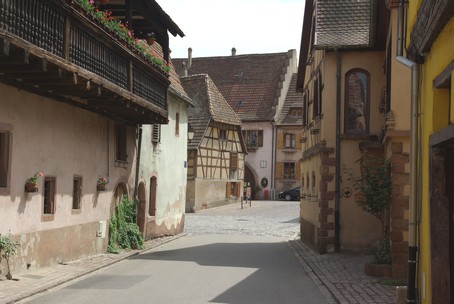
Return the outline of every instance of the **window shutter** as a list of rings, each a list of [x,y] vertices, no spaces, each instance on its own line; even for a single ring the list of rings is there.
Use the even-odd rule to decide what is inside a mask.
[[[156,124],[152,125],[152,142],[155,143],[159,143],[160,141],[161,125],[159,124]]]
[[[258,130],[258,135],[257,146],[259,147],[263,147],[263,130]]]
[[[231,153],[230,156],[230,169],[232,170],[236,170],[238,167],[238,154],[236,153]]]
[[[298,161],[296,161],[295,164],[295,180],[300,180],[301,178],[301,163]]]
[[[226,196],[227,198],[231,196],[231,184],[232,183],[228,182],[226,184]]]
[[[283,133],[278,133],[277,140],[277,148],[280,149],[284,148],[285,142],[284,143],[285,139],[285,134]]]
[[[275,175],[277,180],[278,179],[282,179],[282,163],[280,162],[276,162]]]

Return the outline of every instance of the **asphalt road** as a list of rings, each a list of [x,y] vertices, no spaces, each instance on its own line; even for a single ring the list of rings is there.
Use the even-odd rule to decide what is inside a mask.
[[[299,228],[298,218],[299,210],[298,202],[253,202],[251,208],[242,209],[238,206],[232,205],[186,215],[186,231],[188,235],[103,269],[81,279],[61,287],[32,300],[28,303],[209,303],[300,303],[315,304],[328,303],[312,280],[308,277],[288,246],[287,240],[295,235]]]

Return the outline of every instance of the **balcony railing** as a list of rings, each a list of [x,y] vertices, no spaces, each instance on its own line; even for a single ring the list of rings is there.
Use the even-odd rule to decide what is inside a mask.
[[[167,73],[158,66],[150,62],[137,50],[106,30],[72,1],[54,0],[0,0],[0,44],[3,48],[0,57],[13,58],[20,51],[32,57],[23,59],[23,68],[18,70],[30,75],[34,67],[29,63],[37,58],[47,62],[72,77],[83,77],[77,81],[73,81],[68,84],[73,89],[67,88],[60,98],[77,97],[86,100],[84,108],[109,115],[113,107],[120,107],[114,110],[116,118],[123,115],[118,113],[126,112],[122,117],[126,122],[143,123],[161,123],[167,121],[167,90],[169,82]],[[6,82],[29,87],[47,94],[61,91],[61,82],[56,90],[52,90],[52,83],[48,82],[44,88],[40,82],[37,86],[36,77],[20,77],[17,69],[9,69],[8,60],[0,61],[0,78]],[[80,91],[80,80],[87,82],[88,91]],[[49,68],[41,70],[43,79],[49,78]],[[108,100],[117,100],[109,104],[105,106]],[[67,81],[62,75],[61,80]]]

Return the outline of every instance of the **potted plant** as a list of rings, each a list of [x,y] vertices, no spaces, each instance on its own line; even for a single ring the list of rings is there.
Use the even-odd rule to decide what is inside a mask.
[[[150,32],[152,33],[147,33],[145,39],[148,45],[153,45],[156,40],[156,36],[154,32]]]
[[[105,177],[99,177],[97,181],[97,191],[104,191],[106,190],[106,186],[109,182],[109,178]]]
[[[43,172],[40,171],[40,172],[35,173],[32,177],[28,178],[25,182],[25,192],[36,192],[38,191],[37,182],[39,178],[44,176]]]
[[[6,260],[7,268],[6,278],[9,280],[13,279],[10,271],[9,258],[17,253],[17,248],[19,245],[19,243],[13,239],[11,235],[6,236],[2,236],[0,233],[0,263],[3,257]]]

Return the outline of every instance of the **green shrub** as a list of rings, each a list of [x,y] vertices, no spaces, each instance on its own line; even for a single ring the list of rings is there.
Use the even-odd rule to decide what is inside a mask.
[[[6,261],[7,265],[7,271],[6,278],[9,280],[13,279],[10,271],[9,258],[14,255],[17,254],[17,247],[19,246],[19,242],[14,240],[11,235],[6,236],[2,236],[0,233],[0,263],[3,257]]]
[[[109,242],[107,251],[111,253],[118,253],[120,249],[143,249],[143,238],[136,223],[136,215],[135,202],[124,196],[120,204],[116,208],[115,214],[112,217],[109,224]]]

